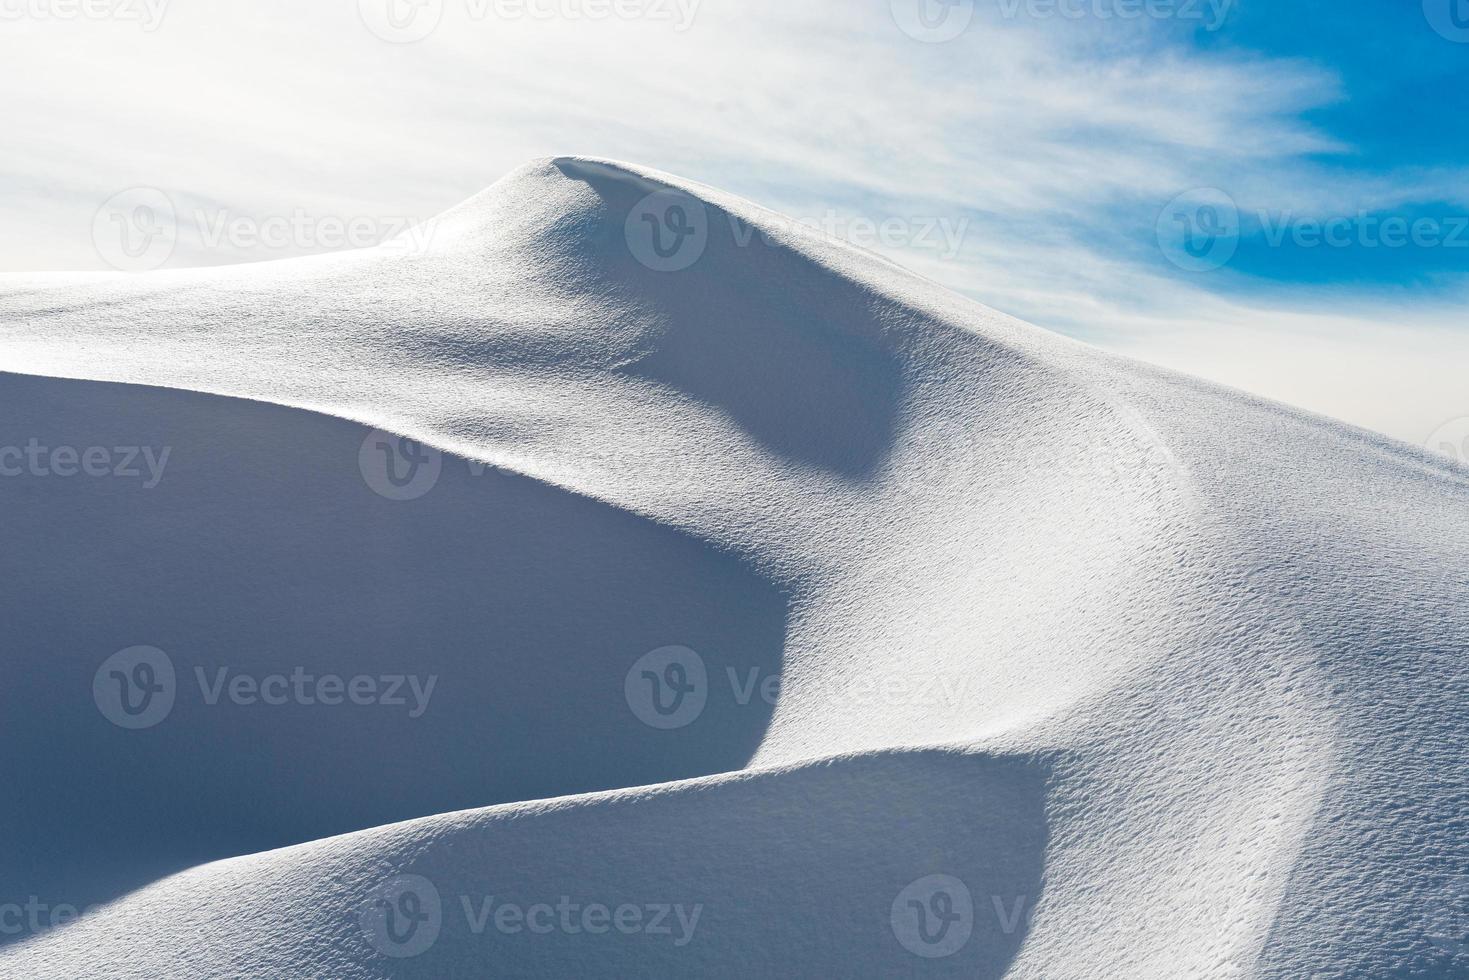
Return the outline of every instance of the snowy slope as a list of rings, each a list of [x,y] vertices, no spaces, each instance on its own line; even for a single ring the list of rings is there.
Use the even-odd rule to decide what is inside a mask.
[[[139,448],[138,477],[22,472],[2,478],[11,678],[3,689],[4,777],[15,790],[0,822],[0,975],[447,977],[515,976],[1450,977],[1469,975],[1463,660],[1469,645],[1469,472],[1398,443],[1096,351],[991,312],[889,264],[710,189],[620,164],[562,157],[528,165],[436,221],[428,239],[317,259],[134,276],[41,276],[0,280],[0,444]],[[402,677],[403,704],[248,703],[207,695],[219,677],[288,675]],[[108,720],[109,656],[143,645],[163,652],[177,679],[166,718],[135,729]],[[5,905],[110,903],[58,928],[6,929]]]

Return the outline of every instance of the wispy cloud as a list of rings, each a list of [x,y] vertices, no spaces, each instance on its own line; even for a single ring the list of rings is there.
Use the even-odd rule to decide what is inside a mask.
[[[1031,16],[1024,4],[982,4],[958,38],[927,44],[906,35],[885,2],[788,4],[770,0],[648,0],[630,17],[593,18],[562,2],[529,6],[556,16],[506,15],[504,4],[443,0],[433,30],[416,43],[390,44],[369,27],[378,0],[321,5],[262,0],[243,9],[167,4],[154,31],[121,21],[13,21],[0,30],[0,56],[30,92],[6,105],[8,138],[0,149],[0,263],[10,270],[105,267],[90,238],[95,210],[115,192],[139,185],[161,188],[188,210],[260,220],[294,213],[374,219],[426,217],[456,203],[532,156],[577,152],[632,159],[717,185],[794,214],[909,220],[943,218],[964,232],[957,248],[932,249],[908,239],[876,244],[909,265],[996,307],[1054,328],[1416,440],[1455,407],[1438,378],[1464,291],[1452,269],[1397,303],[1351,282],[1296,290],[1288,277],[1259,275],[1258,264],[1195,273],[1170,265],[1153,235],[1163,205],[1190,188],[1222,188],[1244,216],[1272,210],[1318,220],[1427,203],[1469,210],[1469,170],[1444,165],[1372,169],[1357,164],[1353,144],[1320,123],[1320,110],[1345,104],[1353,95],[1330,63],[1198,42],[1199,24]],[[196,225],[182,228],[174,265],[238,261],[315,250],[312,242],[213,245]],[[1271,350],[1289,370],[1253,363],[1247,350]]]

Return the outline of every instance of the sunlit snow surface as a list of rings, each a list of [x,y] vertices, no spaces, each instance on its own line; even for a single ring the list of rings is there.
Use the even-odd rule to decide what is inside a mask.
[[[620,164],[566,157],[530,164],[403,241],[334,256],[204,270],[0,279],[0,458],[7,669],[0,714],[7,804],[0,815],[0,975],[19,977],[805,976],[1447,978],[1469,975],[1464,656],[1469,647],[1469,471],[1405,445],[1081,346],[992,312],[885,262],[710,189]]]

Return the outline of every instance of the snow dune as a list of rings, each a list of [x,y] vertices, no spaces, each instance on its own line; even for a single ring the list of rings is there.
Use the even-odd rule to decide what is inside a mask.
[[[1393,441],[1093,350],[989,311],[891,265],[708,188],[608,161],[562,158],[532,163],[437,220],[426,241],[281,263],[127,276],[38,276],[0,280],[0,447],[100,448],[138,447],[135,477],[87,478],[66,453],[0,478],[9,527],[3,614],[11,639],[1,759],[13,803],[0,814],[0,972],[8,976],[508,976],[1459,977],[1469,968],[1463,660],[1469,645],[1469,472]],[[114,684],[151,682],[174,672],[168,716],[151,724],[100,710]],[[54,928],[7,929],[4,909],[39,902],[102,907]],[[380,702],[327,704],[324,675],[368,684]]]

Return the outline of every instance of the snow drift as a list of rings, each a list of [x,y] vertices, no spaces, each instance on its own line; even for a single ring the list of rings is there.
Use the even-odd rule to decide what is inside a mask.
[[[0,973],[21,977],[480,976],[1460,977],[1469,969],[1463,654],[1469,643],[1469,472],[1389,440],[1099,352],[986,310],[892,265],[705,187],[611,162],[565,158],[532,163],[436,221],[425,241],[283,263],[126,276],[30,276],[0,283],[0,495],[8,518],[3,762],[11,803],[0,817]]]

